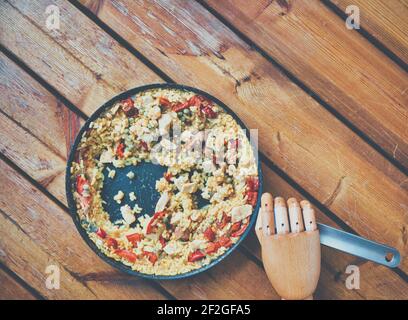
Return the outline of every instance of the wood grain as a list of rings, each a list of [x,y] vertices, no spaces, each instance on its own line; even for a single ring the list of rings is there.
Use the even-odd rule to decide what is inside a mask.
[[[145,281],[124,274],[112,268],[100,260],[82,240],[69,215],[5,163],[0,160],[0,179],[2,187],[0,191],[0,236],[2,240],[0,244],[0,261],[24,280],[46,298],[60,299],[164,299],[163,295],[156,291]],[[61,285],[59,290],[48,290],[45,285],[45,280],[48,276],[45,272],[46,266],[54,264],[60,268],[61,276]]]
[[[291,0],[289,10],[279,5],[279,1],[259,0],[253,1],[237,0],[218,1],[208,0],[209,4],[242,32],[249,37],[288,70],[298,78],[379,145],[392,157],[408,168],[408,106],[408,75],[357,32],[346,29],[345,22],[318,0],[307,1]]]
[[[398,170],[312,99],[271,64],[245,44],[200,5],[194,2],[174,1],[157,1],[153,4],[143,5],[124,0],[100,2],[97,13],[99,18],[106,23],[176,81],[202,88],[227,103],[245,122],[249,127],[258,129],[260,149],[301,186],[363,236],[395,246],[403,253],[407,252],[408,245],[407,241],[408,183],[407,177]],[[402,269],[408,270],[407,260],[403,259]],[[149,33],[145,30],[144,25],[149,25]],[[397,123],[402,123],[400,115]],[[86,6],[88,1],[82,1]]]
[[[1,286],[0,295],[0,300],[36,300],[36,297],[26,289],[23,286],[7,273],[4,270],[0,269],[0,282]]]
[[[26,172],[36,180],[41,182],[41,167],[31,166],[25,166],[26,160],[24,152],[28,153],[32,160],[41,155],[49,162],[49,171],[55,171],[52,159],[57,158],[50,147],[39,142],[39,139],[47,139],[50,134],[50,130],[38,130],[38,122],[48,118],[47,122],[51,122],[55,103],[51,95],[20,69],[12,62],[0,54],[0,64],[5,68],[1,71],[7,75],[8,83],[6,97],[13,97],[12,101],[4,100],[4,104],[9,106],[8,110],[11,120],[4,116],[6,122],[16,123],[19,116],[20,104],[12,102],[24,101],[27,109],[35,106],[37,102],[35,92],[43,98],[44,104],[42,108],[34,108],[38,111],[31,114],[31,121],[27,122],[24,128],[16,125],[10,130],[4,130],[3,145],[23,146],[18,148],[7,149],[6,155],[13,160],[19,166],[24,168]],[[247,258],[238,253],[238,259],[228,259],[208,277],[199,277],[181,281],[177,285],[167,282],[162,284],[178,298],[189,298],[192,290],[197,298],[221,298],[226,296],[238,299],[245,297],[249,299],[260,295],[254,293],[251,289],[262,287],[258,285],[247,289],[240,287],[236,288],[236,281],[231,281],[229,276],[224,275],[224,270],[236,270],[240,278],[246,281],[254,281],[254,279],[248,279],[248,275],[259,272],[252,263],[248,264]],[[338,299],[351,298],[355,299],[361,297],[353,291],[344,291],[344,283],[337,280],[339,270],[325,268],[325,265],[346,266],[348,261],[352,262],[353,258],[345,259],[339,259],[337,254],[332,254],[329,260],[323,255],[322,277],[325,276],[320,285],[316,296],[322,299]],[[266,189],[277,195],[301,197],[299,193],[267,167],[263,166]],[[381,291],[376,289],[378,278],[370,277],[370,283],[365,282],[360,294],[381,296]],[[258,241],[251,236],[249,240],[243,243],[246,248],[260,259]],[[43,185],[54,195],[64,194],[63,178],[60,183]],[[66,139],[64,135],[56,132],[53,143],[63,145]],[[397,285],[396,275],[386,268],[381,278],[393,279]],[[336,225],[323,214],[319,212],[318,220],[336,227]],[[92,277],[100,280],[105,279],[108,275],[94,273]],[[226,291],[218,290],[216,282],[220,282]],[[401,292],[395,289],[395,296],[401,296]],[[18,138],[22,135],[27,135],[32,138]],[[61,111],[57,114],[62,117],[65,112]],[[37,130],[35,136],[29,132]],[[365,291],[366,286],[370,288],[369,292]],[[67,108],[60,104],[61,109]],[[382,285],[388,288],[388,283]],[[398,286],[403,288],[403,283]],[[24,100],[23,97],[31,97]],[[326,291],[331,295],[325,295]],[[17,86],[18,83],[25,84]],[[325,288],[330,286],[331,290]]]
[[[0,103],[0,121],[1,125],[0,136],[0,151],[25,171],[30,173],[34,179],[47,188],[58,190],[54,195],[62,202],[66,203],[64,187],[67,152],[70,146],[70,142],[84,122],[79,116],[72,112],[29,76],[6,57],[0,53],[0,88],[3,98]]]
[[[40,2],[36,1],[2,1],[0,5],[0,22],[2,29],[0,36],[0,42],[10,49],[40,75],[44,79],[61,92],[73,103],[81,106],[83,112],[91,112],[119,92],[148,83],[162,81],[159,77],[154,74],[142,63],[136,59],[127,51],[103,31],[69,4],[58,1],[45,0]],[[51,4],[57,5],[60,11],[60,30],[48,30],[45,23],[46,19],[45,9]]]
[[[402,0],[390,0],[386,1],[376,0],[329,0],[344,12],[348,6],[353,5],[357,6],[360,10],[360,23],[361,27],[368,31],[371,35],[377,39],[382,43],[402,60],[406,63],[408,63],[408,21],[406,17],[408,16],[408,5],[406,1]]]

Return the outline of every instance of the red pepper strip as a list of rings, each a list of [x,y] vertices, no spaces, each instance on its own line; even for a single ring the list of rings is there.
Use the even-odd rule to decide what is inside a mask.
[[[258,191],[259,187],[259,181],[257,177],[249,177],[246,179],[247,189],[249,191]]]
[[[148,146],[146,142],[142,140],[139,140],[139,142],[141,146],[144,150],[145,151],[149,151],[149,150]]]
[[[164,211],[159,211],[161,212],[156,212],[150,220],[146,228],[146,234],[150,234],[153,230],[153,228],[155,224],[156,220],[157,220],[165,215],[166,212]]]
[[[124,250],[119,249],[114,251],[114,253],[115,253],[121,257],[129,261],[130,262],[134,263],[137,259],[137,255],[134,253],[127,250]]]
[[[98,231],[97,229],[96,233],[99,237],[103,239],[104,238],[105,238],[107,234],[106,233],[102,228],[98,228]]]
[[[194,106],[199,107],[203,101],[203,97],[196,95],[192,96],[188,101],[188,103],[190,106]]]
[[[188,262],[194,262],[204,258],[205,256],[206,255],[199,250],[197,250],[193,252],[189,255],[188,260]]]
[[[92,199],[91,196],[86,197],[82,196],[80,198],[80,203],[83,208],[88,207],[91,203]]]
[[[224,247],[227,248],[231,246],[232,244],[232,243],[231,239],[230,239],[226,237],[221,237],[218,241],[219,245]]]
[[[168,99],[164,97],[160,97],[159,100],[159,104],[166,108],[167,108],[171,106],[171,103]]]
[[[148,259],[153,265],[158,259],[158,258],[156,254],[152,252],[144,251],[143,250],[143,255],[149,258]]]
[[[123,106],[122,109],[128,118],[129,117],[133,117],[138,115],[139,111],[134,105],[134,101],[130,98],[127,99],[122,101]]]
[[[139,111],[136,107],[133,107],[129,108],[129,109],[125,111],[124,109],[124,111],[127,117],[134,117],[138,116],[139,112]]]
[[[212,161],[215,166],[217,163],[217,156],[213,153],[212,157]]]
[[[209,100],[208,100],[202,96],[198,95],[195,95],[189,99],[188,102],[189,105],[192,106],[200,107],[201,106],[211,106],[213,103]]]
[[[217,113],[210,107],[209,106],[205,106],[204,108],[203,106],[201,112],[205,114],[207,118],[213,119],[217,117]]]
[[[220,248],[220,244],[217,242],[211,242],[209,243],[208,244],[206,249],[206,253],[209,254],[216,252]]]
[[[203,232],[205,238],[209,241],[213,241],[214,240],[216,235],[215,234],[211,227],[208,227],[204,232],[204,234]]]
[[[228,216],[224,213],[223,212],[223,216],[221,221],[219,222],[217,222],[217,226],[219,229],[223,229],[227,224],[228,223],[230,222],[231,218],[232,217]]]
[[[134,103],[133,99],[129,97],[129,98],[126,99],[121,101],[121,103],[122,103],[124,107],[134,107]]]
[[[166,181],[171,182],[171,178],[174,176],[170,173],[166,173],[165,172],[164,177],[166,180]]]
[[[143,237],[143,235],[139,233],[135,233],[131,234],[126,236],[126,237],[130,243],[131,242],[134,246],[137,246],[137,243],[141,241]]]
[[[162,246],[163,249],[166,245],[166,241],[161,235],[159,238],[159,241]]]
[[[231,234],[231,237],[238,237],[242,235],[244,233],[248,226],[248,223],[247,223],[243,225],[242,225],[240,229],[236,231]]]
[[[257,202],[258,192],[247,191],[246,193],[247,197],[247,204],[251,204],[254,207],[255,206]]]
[[[106,242],[106,245],[109,247],[113,247],[111,248],[117,249],[118,245],[118,241],[117,243],[116,239],[112,238],[108,238]]]
[[[119,143],[116,149],[116,154],[118,157],[119,158],[123,158],[124,156],[124,151],[125,147],[123,143]]]
[[[76,179],[76,187],[77,191],[81,196],[84,190],[84,185],[88,184],[88,181],[82,175],[78,175]]]
[[[235,222],[231,227],[231,231],[230,229],[231,232],[235,232],[239,230],[241,226],[241,221],[237,221],[239,222]]]
[[[178,102],[172,106],[172,111],[177,112],[178,112],[190,107],[191,106],[187,103],[189,102],[180,103],[182,102]]]

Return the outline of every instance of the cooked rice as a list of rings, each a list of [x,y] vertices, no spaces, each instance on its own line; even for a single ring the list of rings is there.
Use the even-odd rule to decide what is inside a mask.
[[[245,134],[236,121],[219,106],[189,91],[170,89],[154,89],[142,92],[126,100],[118,102],[89,125],[89,129],[83,136],[78,147],[77,159],[71,167],[73,189],[79,217],[90,238],[103,253],[141,273],[161,275],[174,275],[188,272],[208,264],[214,259],[227,251],[230,246],[237,242],[248,224],[253,207],[256,203],[258,187],[257,167],[252,148]],[[158,205],[160,212],[152,218],[153,212],[142,212],[138,205],[131,207],[123,202],[125,194],[120,191],[113,199],[122,205],[121,209],[123,220],[112,222],[104,208],[101,192],[104,181],[103,169],[110,164],[117,168],[136,166],[143,161],[153,162],[168,167],[165,176],[156,182],[156,189],[161,195]],[[195,196],[198,192],[210,205],[198,209]],[[179,131],[180,140],[174,139],[167,134]],[[140,203],[144,199],[136,199],[134,193],[129,196]],[[108,176],[115,179],[115,171],[111,170]],[[128,178],[139,182],[132,172]],[[201,145],[200,139],[204,139],[205,143],[203,148],[196,147]],[[234,208],[235,215],[231,223],[231,215]]]

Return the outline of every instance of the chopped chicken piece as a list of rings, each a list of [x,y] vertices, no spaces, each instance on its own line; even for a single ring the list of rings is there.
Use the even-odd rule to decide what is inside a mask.
[[[181,219],[183,215],[182,212],[176,212],[176,213],[172,215],[170,222],[172,224],[177,224]]]
[[[134,192],[130,192],[129,194],[129,198],[131,201],[135,201],[137,198]]]
[[[103,163],[111,163],[114,159],[114,153],[111,149],[107,149],[101,154],[100,158],[100,162]]]
[[[120,209],[122,216],[126,224],[130,224],[134,222],[136,219],[134,213],[130,207],[129,205],[125,205],[120,208]]]
[[[178,190],[181,191],[183,187],[184,184],[188,181],[188,177],[184,175],[174,179],[174,183]]]
[[[190,246],[192,251],[197,251],[195,250],[203,249],[204,246],[207,241],[205,240],[200,240],[196,239],[191,242],[191,246]]]
[[[245,204],[247,205],[243,205],[236,207],[234,207],[231,212],[231,222],[234,223],[244,219],[252,214],[252,206],[249,204]]]
[[[167,191],[162,194],[157,203],[155,208],[155,212],[159,212],[164,210],[169,200],[169,196]]]
[[[108,172],[108,177],[112,179],[115,177],[116,171],[114,170],[110,170],[112,169],[107,168]]]
[[[202,165],[203,167],[203,171],[206,173],[211,173],[215,171],[216,169],[216,168],[212,160],[205,160],[207,161],[203,161]]]
[[[171,241],[163,248],[164,252],[168,254],[168,255],[172,255],[178,252],[180,248],[179,247],[177,244],[177,242]]]
[[[161,118],[158,121],[159,127],[159,131],[160,135],[164,135],[168,133],[169,131],[172,120],[172,116],[171,115],[166,113],[167,114],[163,114]]]
[[[160,142],[160,144],[164,149],[169,151],[170,150],[174,150],[178,147],[176,145],[169,140],[167,139],[162,139]]]
[[[129,171],[131,172],[128,172],[126,176],[130,179],[132,179],[136,176],[135,175],[133,171]]]
[[[113,198],[119,205],[124,197],[124,194],[121,190],[113,197]]]
[[[192,193],[196,191],[197,190],[197,186],[196,183],[185,183],[182,187],[180,191],[184,193]]]

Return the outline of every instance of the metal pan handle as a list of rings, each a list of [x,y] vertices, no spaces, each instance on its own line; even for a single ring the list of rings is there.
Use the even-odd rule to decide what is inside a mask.
[[[377,263],[392,268],[394,268],[398,266],[400,262],[400,252],[394,248],[348,233],[323,224],[318,223],[318,227],[320,234],[320,240],[321,244],[334,248],[339,250]]]

